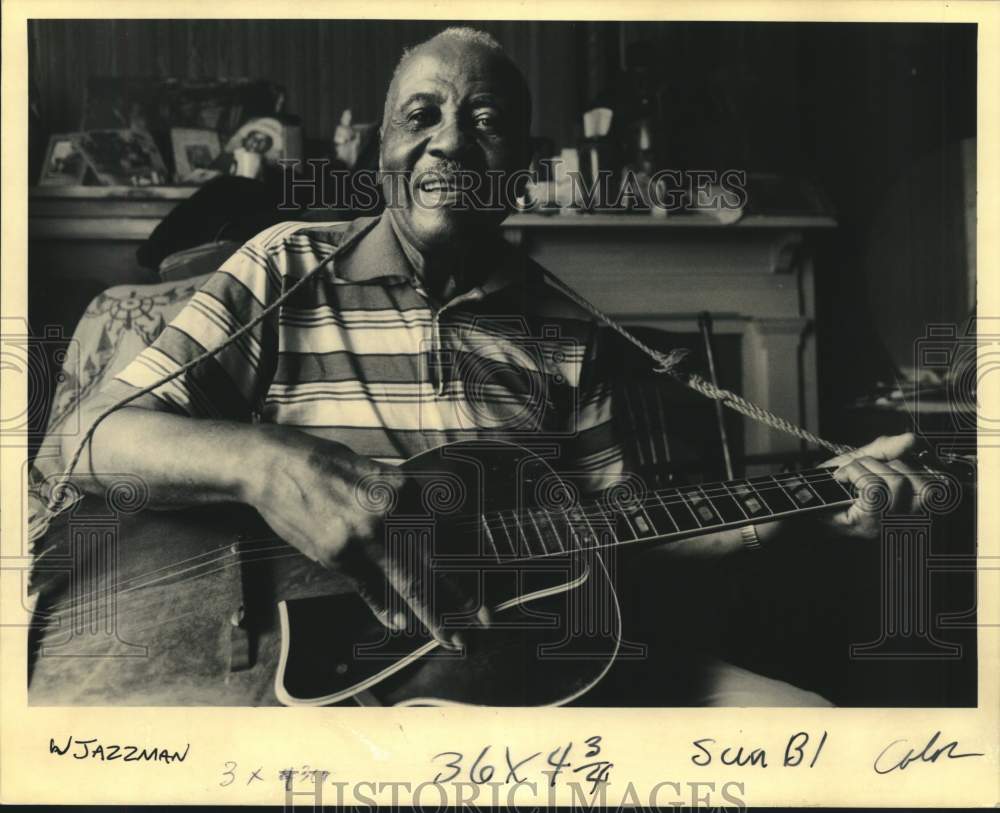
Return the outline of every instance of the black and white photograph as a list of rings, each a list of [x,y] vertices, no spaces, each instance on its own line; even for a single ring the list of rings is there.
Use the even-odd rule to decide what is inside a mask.
[[[81,185],[87,170],[87,165],[75,142],[79,134],[66,133],[68,134],[54,134],[50,137],[41,173],[38,182],[39,186],[74,186]]]
[[[87,165],[100,184],[107,186],[147,186],[160,185],[167,180],[166,168],[160,152],[147,132],[127,129],[123,130],[94,130],[80,133],[74,143],[86,161]]]
[[[179,183],[188,183],[200,178],[207,180],[219,173],[212,171],[212,165],[222,152],[218,134],[215,130],[188,128],[171,128],[170,134],[175,170],[175,177]]]
[[[279,707],[354,709],[357,727],[374,706],[599,710],[613,721],[636,709],[829,710],[977,712],[997,654],[980,601],[995,587],[980,552],[979,434],[996,430],[982,417],[983,353],[995,352],[1000,322],[982,310],[976,282],[983,41],[976,21],[815,21],[731,19],[191,19],[27,18],[27,198],[26,322],[27,409],[20,418],[25,565],[20,603],[30,618],[20,639],[27,709],[179,709]],[[871,777],[917,772],[957,778],[995,761],[997,742],[962,739],[936,722],[889,738],[864,759]],[[789,727],[778,749],[707,728],[680,748],[687,769],[800,761],[838,760],[849,747],[834,731]],[[581,729],[575,741],[525,751],[527,776],[549,767],[614,799],[630,776],[600,730]],[[503,743],[428,755],[430,776],[469,770],[477,755],[502,769]],[[94,755],[71,725],[52,742],[55,754]],[[80,127],[78,144],[93,173],[85,179],[61,144]]]
[[[79,354],[55,395],[41,492],[56,483],[83,498],[72,506],[59,489],[40,498],[39,625],[30,681],[32,702],[190,704],[461,702],[492,705],[973,706],[976,698],[974,567],[935,581],[927,596],[900,595],[888,618],[882,556],[907,556],[922,570],[933,556],[974,556],[974,363],[974,330],[975,27],[934,25],[320,22],[273,24],[275,43],[377,41],[392,58],[379,65],[361,47],[347,73],[296,61],[296,72],[247,76],[280,84],[318,153],[273,185],[232,172],[169,204],[146,240],[158,243],[143,267],[109,222],[119,264],[90,269],[91,301],[69,282],[88,262],[85,243],[68,266],[31,267],[48,294],[28,304],[47,324],[54,277],[65,299],[78,298],[78,321],[61,324]],[[122,22],[34,22],[40,99],[66,75],[52,71],[62,36],[105,38]],[[339,109],[380,122],[375,166],[332,166]],[[117,47],[179,27],[235,50],[263,23],[131,22]],[[117,557],[76,544],[73,527],[123,492],[139,504],[121,505]],[[214,271],[161,283],[156,271],[172,254],[224,239]],[[46,572],[46,559],[80,555],[116,565],[86,589]],[[68,617],[114,609],[114,634],[66,635]],[[273,139],[251,121],[238,138],[249,158],[269,152]],[[571,190],[558,207],[539,212],[532,198],[546,184]],[[708,73],[687,68],[702,51],[725,55]],[[895,516],[911,518],[893,535],[883,525]],[[80,432],[58,432],[71,411]],[[296,85],[319,68],[319,86]],[[738,216],[719,224],[705,209]]]

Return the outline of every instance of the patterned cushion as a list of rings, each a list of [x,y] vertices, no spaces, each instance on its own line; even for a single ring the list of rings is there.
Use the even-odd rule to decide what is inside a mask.
[[[207,279],[210,273],[195,277],[157,284],[116,286],[105,290],[90,303],[75,330],[61,370],[44,438],[30,471],[29,484],[29,519],[34,539],[38,525],[46,525],[43,508],[51,488],[65,467],[60,443],[65,435],[79,432],[78,409],[92,399],[104,381],[112,377],[153,341]]]

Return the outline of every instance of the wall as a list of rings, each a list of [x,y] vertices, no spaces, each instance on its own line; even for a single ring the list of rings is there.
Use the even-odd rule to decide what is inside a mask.
[[[82,115],[86,80],[89,75],[124,75],[195,78],[240,77],[266,78],[287,87],[288,111],[302,116],[307,138],[331,137],[343,108],[351,108],[357,121],[375,121],[381,118],[381,107],[391,74],[403,48],[432,36],[449,22],[225,20],[43,20],[29,23],[30,53],[38,97],[41,131],[50,133],[77,129]],[[578,106],[574,63],[576,26],[541,22],[476,22],[475,26],[495,34],[528,75],[534,102],[534,131],[562,141],[570,140]]]

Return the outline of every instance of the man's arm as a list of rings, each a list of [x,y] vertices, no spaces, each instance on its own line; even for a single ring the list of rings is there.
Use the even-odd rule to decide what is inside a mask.
[[[381,533],[383,515],[366,507],[371,502],[359,499],[360,491],[378,482],[396,489],[404,487],[405,477],[396,469],[355,453],[345,446],[288,427],[186,417],[141,407],[125,407],[110,414],[98,426],[81,459],[72,481],[89,493],[103,493],[107,483],[101,473],[130,472],[146,482],[153,506],[165,508],[229,502],[245,503],[255,508],[278,536],[324,567],[340,570],[352,578],[358,591],[384,625],[399,629],[407,624],[406,617],[388,617],[388,590],[396,591],[431,632],[448,644],[462,644],[460,633],[444,634],[438,622],[442,614],[469,610],[469,601],[444,579],[434,582],[446,595],[435,595],[435,611],[424,591],[431,587],[413,578],[421,569],[389,558]],[[83,413],[82,424],[87,427],[109,403],[105,398]],[[67,461],[76,449],[77,437],[63,438],[63,456]],[[489,613],[483,608],[477,618],[482,625],[489,624]]]
[[[189,418],[175,414],[131,406],[127,406],[114,412],[99,424],[91,441],[84,450],[73,476],[74,483],[89,493],[102,494],[107,484],[107,474],[127,472],[141,478],[148,488],[152,505],[159,508],[181,507],[220,502],[243,502],[251,472],[248,462],[260,440],[256,426],[232,421]],[[82,426],[90,426],[99,413],[109,404],[109,399],[100,399],[80,415]],[[62,457],[68,461],[76,450],[80,437],[67,435],[62,438]]]
[[[357,489],[365,487],[366,478],[379,478],[398,488],[403,483],[399,471],[352,452],[346,446],[282,426],[246,424],[233,421],[190,418],[144,408],[126,407],[111,413],[97,428],[80,461],[73,481],[88,492],[102,494],[107,484],[104,473],[129,472],[146,482],[153,506],[164,508],[227,502],[245,503],[255,508],[281,538],[324,566],[336,567],[350,542],[365,545],[374,540],[381,515],[365,509]],[[107,403],[98,403],[82,416],[88,426]],[[64,457],[68,459],[76,445],[76,438],[63,438]],[[374,549],[371,553],[379,562],[384,558]]]
[[[288,254],[282,246],[294,224],[281,224],[260,234],[238,251],[208,280],[160,335],[105,387],[81,417],[84,427],[122,398],[143,389],[151,390],[100,422],[78,465],[73,480],[87,491],[102,493],[109,473],[129,472],[145,480],[154,506],[171,507],[234,501],[252,505],[280,537],[323,566],[339,568],[355,579],[360,592],[383,622],[396,627],[406,620],[386,617],[387,581],[434,634],[441,634],[423,589],[398,562],[387,560],[381,533],[382,516],[364,508],[372,502],[359,500],[359,490],[374,477],[398,488],[404,479],[399,471],[354,453],[347,446],[287,427],[252,423],[252,415],[260,410],[276,367],[278,351],[278,311],[266,310],[281,292]],[[441,611],[467,610],[456,594],[436,603]],[[64,438],[64,460],[70,460],[79,438]],[[236,342],[226,342],[237,330],[251,326]],[[221,349],[195,364],[207,347]],[[168,383],[161,383],[166,374],[179,372],[184,371]]]

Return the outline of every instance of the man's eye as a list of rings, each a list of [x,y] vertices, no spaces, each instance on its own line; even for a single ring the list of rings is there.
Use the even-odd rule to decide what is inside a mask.
[[[487,112],[477,114],[474,118],[476,128],[484,131],[493,132],[497,131],[501,125],[501,121],[500,116],[495,113]]]
[[[407,123],[414,127],[424,127],[435,123],[437,117],[434,110],[422,108],[410,112],[406,118]]]

